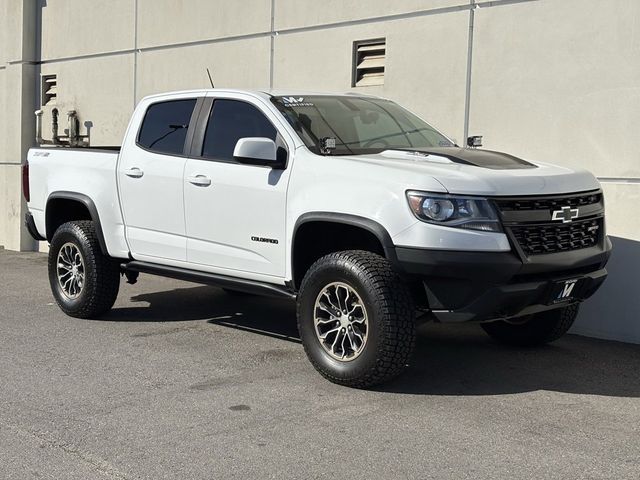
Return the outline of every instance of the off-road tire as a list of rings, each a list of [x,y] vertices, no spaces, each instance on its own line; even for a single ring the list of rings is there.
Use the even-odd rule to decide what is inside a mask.
[[[387,381],[399,375],[407,365],[411,357],[415,342],[415,307],[410,291],[385,258],[371,252],[354,250],[332,253],[321,258],[312,265],[303,279],[297,301],[298,328],[305,351],[311,363],[320,374],[332,382],[350,387],[367,388]],[[322,290],[333,282],[344,282],[354,289],[366,307],[369,325],[367,341],[359,357],[347,362],[334,359],[323,348],[315,332],[314,311],[316,299]]]
[[[531,315],[522,323],[508,323],[504,321],[498,321],[480,324],[490,337],[499,342],[508,345],[530,347],[542,345],[555,341],[564,335],[571,327],[578,313],[579,303]]]
[[[118,262],[103,254],[99,244],[94,225],[92,221],[83,220],[65,223],[57,229],[53,236],[50,247],[48,261],[49,279],[52,292],[59,307],[69,316],[80,318],[96,318],[110,310],[116,299],[119,290],[120,276],[120,270]],[[72,243],[77,247],[83,257],[85,270],[82,290],[77,298],[70,298],[65,295],[58,281],[57,272],[57,262],[60,249],[67,243]]]

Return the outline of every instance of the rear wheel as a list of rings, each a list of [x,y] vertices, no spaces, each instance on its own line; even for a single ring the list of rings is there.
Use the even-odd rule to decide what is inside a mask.
[[[50,247],[48,263],[49,279],[53,295],[60,308],[68,315],[80,318],[92,318],[97,317],[111,309],[116,299],[119,289],[120,271],[118,262],[102,254],[93,223],[92,221],[77,221],[66,223],[60,226],[53,236]]]
[[[327,255],[315,262],[304,277],[298,298],[297,312],[299,332],[308,358],[319,373],[332,382],[353,387],[366,388],[389,380],[401,373],[409,360],[413,350],[415,335],[415,311],[412,298],[407,287],[392,269],[388,261],[379,255],[364,251],[345,251]]]
[[[480,324],[486,333],[495,340],[503,344],[519,346],[535,346],[550,343],[562,337],[570,328],[574,322],[579,309],[578,303],[569,306],[539,313],[510,321],[498,321]]]

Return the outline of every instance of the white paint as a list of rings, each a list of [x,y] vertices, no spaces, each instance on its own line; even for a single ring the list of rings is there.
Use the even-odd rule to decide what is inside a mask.
[[[497,170],[453,163],[444,158],[435,159],[391,151],[373,155],[343,156],[319,156],[309,151],[263,91],[216,90],[180,91],[146,97],[140,102],[131,119],[120,155],[101,152],[58,149],[32,149],[29,155],[32,175],[32,201],[28,206],[34,214],[38,231],[43,232],[46,200],[53,191],[68,191],[82,193],[93,199],[98,210],[108,250],[112,256],[149,260],[161,264],[186,266],[193,269],[244,277],[249,273],[279,283],[292,279],[291,246],[296,222],[305,214],[311,212],[330,212],[354,215],[374,220],[384,227],[398,246],[471,251],[510,251],[509,242],[504,234],[450,228],[418,221],[410,211],[405,195],[407,190],[473,195],[538,195],[570,193],[598,188],[598,181],[589,172],[539,163],[536,169]],[[136,143],[138,128],[149,105],[166,100],[206,96],[218,98],[232,98],[250,103],[260,110],[280,132],[289,152],[287,169],[276,170],[266,167],[157,154],[142,149]],[[254,241],[252,237],[275,239],[277,243]]]

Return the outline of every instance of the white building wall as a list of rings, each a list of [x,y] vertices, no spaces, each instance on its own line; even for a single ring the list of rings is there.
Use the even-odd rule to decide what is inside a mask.
[[[263,88],[268,84],[269,74],[270,42],[268,37],[255,38],[193,45],[164,49],[144,51],[138,54],[138,81],[137,94],[138,100],[148,94],[179,89],[210,88],[210,83],[206,68],[209,68],[216,87]],[[181,74],[175,75],[178,70]]]
[[[640,342],[640,297],[637,292],[640,284],[640,215],[632,213],[640,198],[640,160],[635,132],[640,131],[640,3],[630,0],[565,0],[561,1],[541,0],[476,10],[474,34],[470,114],[470,134],[484,134],[486,148],[510,152],[523,158],[538,160],[591,170],[602,182],[606,201],[608,234],[612,236],[614,251],[608,280],[592,299],[583,305],[573,332],[609,338]]]
[[[313,90],[345,92],[351,90],[358,90],[392,99],[421,115],[444,132],[461,141],[463,132],[467,48],[468,12],[459,11],[446,14],[406,18],[381,22],[334,26],[316,30],[284,32],[275,38],[274,75],[274,86],[278,88],[308,88]],[[351,88],[352,45],[354,40],[364,40],[383,36],[386,40],[385,82],[382,86]]]
[[[21,226],[24,207],[20,194],[20,163],[33,135],[32,112],[39,102],[38,85],[39,73],[58,75],[58,107],[62,114],[72,108],[78,110],[83,131],[89,125],[93,145],[114,145],[121,140],[135,102],[148,93],[208,86],[207,67],[211,70],[217,87],[310,89],[341,92],[351,90],[352,41],[384,37],[388,45],[384,86],[363,88],[364,92],[386,96],[410,108],[462,143],[465,130],[485,137],[485,147],[507,151],[524,158],[588,168],[602,179],[607,205],[607,226],[615,247],[608,280],[595,297],[585,304],[574,331],[597,336],[639,342],[640,296],[636,293],[640,278],[640,215],[630,214],[640,199],[640,159],[634,144],[640,121],[640,2],[633,0],[397,0],[242,0],[114,0],[107,2],[76,0],[0,0],[0,245],[14,249],[32,249],[33,243]],[[44,120],[46,137],[51,113],[48,107]],[[469,26],[473,16],[473,41],[469,49]],[[472,53],[471,70],[466,67]]]
[[[0,91],[0,115],[4,117],[1,122],[0,139],[0,212],[0,245],[17,250],[26,250],[35,248],[35,242],[27,236],[22,228],[22,219],[27,207],[21,193],[21,162],[33,140],[33,120],[28,118],[33,112],[35,105],[35,49],[36,39],[33,33],[35,29],[35,6],[33,2],[24,2],[1,0],[0,6],[0,72],[2,87]]]

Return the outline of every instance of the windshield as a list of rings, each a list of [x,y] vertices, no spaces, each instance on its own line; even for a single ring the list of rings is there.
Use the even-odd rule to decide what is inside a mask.
[[[378,153],[388,149],[421,149],[437,147],[452,147],[453,143],[422,120],[393,102],[377,98],[342,96],[319,96],[284,96],[272,97],[272,101],[296,131],[309,149],[315,153],[338,155]],[[323,149],[323,145],[332,145],[335,139],[335,148]]]

